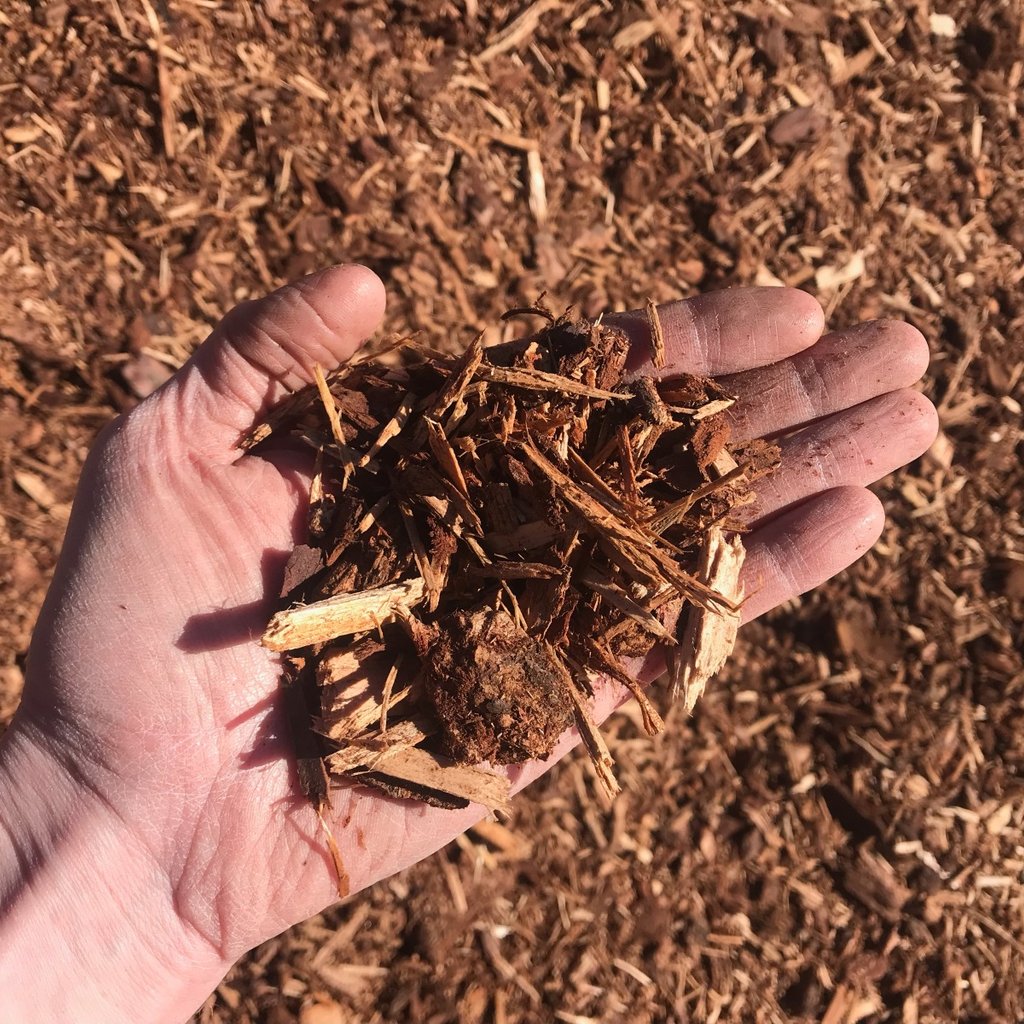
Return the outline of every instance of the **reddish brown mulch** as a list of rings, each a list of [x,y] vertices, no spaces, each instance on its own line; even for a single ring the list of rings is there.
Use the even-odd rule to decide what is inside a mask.
[[[508,831],[472,834],[428,862],[257,949],[234,969],[199,1019],[333,1024],[350,1021],[779,1021],[1016,1021],[1022,1016],[1024,820],[1021,619],[1024,614],[1021,418],[1024,146],[1018,109],[1024,57],[1024,15],[1014,3],[733,2],[338,3],[54,2],[10,3],[0,15],[0,269],[0,570],[6,613],[0,627],[0,721],[14,711],[28,637],[54,560],[81,461],[98,427],[152,389],[233,303],[337,259],[368,262],[389,284],[389,327],[444,345],[545,289],[589,313],[729,284],[784,281],[818,293],[834,326],[877,315],[909,318],[935,346],[928,391],[940,406],[944,433],[930,455],[881,489],[892,519],[881,544],[853,572],[743,632],[737,660],[691,718],[651,742],[628,711],[607,728],[626,791],[608,815],[595,809],[584,761],[572,758],[518,802]]]

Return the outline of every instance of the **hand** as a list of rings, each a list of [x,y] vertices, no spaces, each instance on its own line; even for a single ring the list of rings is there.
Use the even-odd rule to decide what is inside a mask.
[[[256,643],[272,607],[283,559],[299,536],[310,464],[291,451],[240,457],[234,442],[278,397],[310,380],[313,363],[336,365],[376,328],[384,312],[384,287],[370,271],[351,265],[330,269],[233,311],[170,383],[102,434],[85,467],[64,550],[32,644],[23,704],[0,750],[0,950],[0,990],[31,994],[33,1018],[181,1020],[190,1013],[243,951],[333,902],[334,880],[313,811],[298,794],[277,701],[279,661]],[[822,582],[866,552],[882,529],[883,508],[865,486],[926,451],[937,428],[931,403],[909,388],[926,368],[927,346],[918,331],[900,322],[873,322],[820,338],[824,320],[816,300],[798,290],[753,288],[718,292],[661,307],[670,371],[716,374],[739,399],[732,418],[739,439],[806,429],[782,440],[783,467],[761,487],[747,542],[745,617],[752,618]],[[480,809],[452,812],[389,800],[362,789],[343,789],[335,795],[334,830],[355,891],[430,854],[475,821]],[[638,364],[646,347],[643,317],[623,313],[617,320],[636,336]],[[53,981],[3,984],[41,962]],[[620,696],[612,689],[599,693],[595,716],[604,717]],[[518,771],[517,789],[547,768],[539,763]],[[552,761],[575,743],[566,736]]]

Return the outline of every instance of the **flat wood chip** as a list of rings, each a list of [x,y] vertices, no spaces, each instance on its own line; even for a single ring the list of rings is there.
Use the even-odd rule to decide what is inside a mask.
[[[373,629],[394,619],[400,610],[411,608],[421,600],[427,590],[423,578],[414,578],[402,582],[351,594],[344,594],[307,605],[302,605],[279,612],[272,618],[262,638],[263,645],[271,650],[280,652],[302,648]]]
[[[723,607],[702,607],[694,605],[688,610],[685,625],[680,642],[678,675],[672,681],[674,697],[681,689],[687,714],[691,712],[711,677],[722,668],[734,647],[740,622],[740,613]],[[746,553],[739,536],[726,537],[721,527],[716,526],[709,531],[702,550],[701,573],[708,585],[717,591],[737,609],[742,599],[741,571]]]
[[[437,755],[417,747],[409,747],[385,756],[375,764],[374,771],[402,782],[410,783],[435,791],[448,794],[468,803],[478,803],[491,810],[507,812],[510,808],[510,784],[507,778],[477,767],[451,764]],[[358,781],[363,773],[347,772],[351,777]]]

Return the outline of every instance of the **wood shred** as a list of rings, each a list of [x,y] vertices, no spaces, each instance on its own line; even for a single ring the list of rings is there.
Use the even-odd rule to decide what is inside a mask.
[[[646,305],[646,311],[649,323],[651,336],[652,364],[657,369],[663,368],[666,364],[666,350],[663,330],[657,306],[652,299],[648,299]]]

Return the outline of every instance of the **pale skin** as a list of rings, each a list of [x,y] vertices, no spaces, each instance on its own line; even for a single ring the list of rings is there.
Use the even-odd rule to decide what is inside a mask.
[[[298,795],[277,699],[279,661],[256,643],[272,606],[284,554],[298,538],[309,463],[294,452],[241,457],[234,442],[277,397],[310,380],[313,363],[335,366],[378,328],[385,307],[384,285],[365,267],[330,268],[232,312],[171,382],[101,434],[84,469],[66,542],[32,643],[22,706],[0,744],[0,986],[9,1020],[183,1021],[199,1006],[239,955],[338,898],[313,811]],[[936,411],[912,386],[927,367],[927,345],[917,330],[897,321],[872,322],[826,336],[819,303],[799,290],[754,288],[718,292],[661,307],[670,371],[715,374],[740,398],[732,414],[737,437],[753,437],[811,426],[783,442],[783,464],[750,511],[744,616],[748,620],[811,588],[848,566],[874,544],[883,526],[882,506],[866,487],[926,451],[936,433]],[[353,893],[431,854],[483,815],[479,807],[455,813],[381,798],[361,788],[336,792],[332,819]],[[527,766],[515,780],[520,789],[576,744],[566,735],[550,762]],[[606,717],[621,695],[608,687],[599,692],[594,716]],[[645,349],[640,320],[625,317],[637,337],[636,366],[642,368]]]

